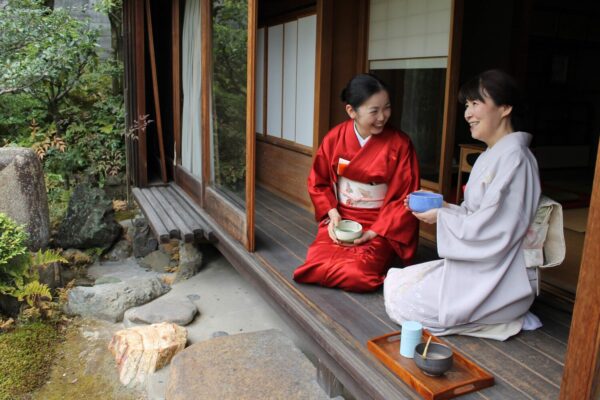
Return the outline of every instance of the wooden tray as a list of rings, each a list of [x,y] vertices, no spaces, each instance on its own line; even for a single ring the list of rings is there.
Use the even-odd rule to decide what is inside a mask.
[[[451,346],[424,330],[422,339],[425,343],[431,335],[433,341],[449,346],[454,354],[453,367],[441,377],[426,376],[416,365],[413,359],[407,358],[400,355],[400,332],[395,332],[371,339],[367,343],[368,349],[391,370],[427,400],[440,400],[449,399],[494,385],[494,377],[483,369],[466,358]]]

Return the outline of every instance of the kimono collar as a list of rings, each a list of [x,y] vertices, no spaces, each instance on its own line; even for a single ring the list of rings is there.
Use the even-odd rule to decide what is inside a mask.
[[[357,127],[355,122],[353,123],[354,129],[354,131],[359,143],[361,148],[364,146],[371,137],[371,135],[366,138],[363,138],[358,131]]]
[[[508,149],[512,147],[528,147],[532,139],[532,135],[528,133],[520,131],[516,131],[518,132],[513,132],[506,135],[502,138],[491,148],[487,149],[486,153],[493,155],[498,155]]]

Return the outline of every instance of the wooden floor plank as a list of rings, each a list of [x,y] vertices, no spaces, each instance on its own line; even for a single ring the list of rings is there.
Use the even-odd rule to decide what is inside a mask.
[[[189,242],[193,241],[194,235],[191,229],[185,221],[180,216],[178,211],[179,207],[174,207],[174,204],[166,198],[164,191],[168,189],[164,187],[153,187],[149,189],[156,198],[158,200],[165,211],[170,217],[177,229],[177,234],[176,238]]]
[[[203,234],[203,228],[198,221],[199,216],[195,212],[188,204],[175,193],[171,186],[164,188],[163,194],[166,199],[172,204],[182,220],[184,220],[194,236]]]
[[[134,188],[132,191],[136,200],[142,211],[146,217],[148,223],[155,234],[161,242],[166,242],[169,238],[169,233],[166,227],[159,216],[156,212],[153,205],[147,198],[144,193],[144,191],[138,188]]]
[[[307,231],[307,233],[316,232],[316,228],[317,224],[313,215],[313,214],[302,208],[297,206],[290,202],[274,195],[262,188],[257,187],[256,194],[256,205],[260,204],[275,211],[283,217]]]
[[[169,233],[170,238],[179,238],[179,231],[177,227],[161,203],[150,189],[146,189],[142,191],[151,204],[154,210],[166,228]]]
[[[204,233],[204,239],[205,239],[213,243],[216,239],[213,231],[209,225],[198,213],[194,212],[192,215],[195,221],[202,229]],[[193,210],[196,206],[195,204],[188,194],[183,191],[178,185],[171,184],[171,189],[172,187],[174,193],[178,198],[189,206]]]
[[[536,370],[537,364],[528,365],[524,364],[516,358],[515,352],[507,353],[498,349],[491,344],[492,340],[472,338],[459,335],[444,337],[444,339],[457,348],[468,357],[489,371],[495,376],[506,382],[515,393],[520,393],[524,396],[534,399],[556,399],[560,390],[557,386],[560,381],[552,381],[541,374]]]

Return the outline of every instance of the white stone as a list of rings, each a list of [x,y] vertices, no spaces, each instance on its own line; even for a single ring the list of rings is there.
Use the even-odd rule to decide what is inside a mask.
[[[108,347],[115,358],[121,383],[128,386],[135,386],[145,382],[148,375],[170,363],[173,356],[185,348],[187,337],[187,330],[175,324],[169,323],[162,323],[146,326],[134,327],[116,332],[110,342]]]

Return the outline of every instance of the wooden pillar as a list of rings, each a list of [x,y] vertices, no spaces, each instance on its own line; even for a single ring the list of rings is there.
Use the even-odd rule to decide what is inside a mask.
[[[560,399],[564,400],[577,399],[597,399],[600,394],[600,388],[598,384],[600,368],[600,253],[600,146],[599,148],[596,163],[595,175],[586,232],[572,324],[570,330],[565,366],[561,386]]]
[[[134,37],[135,87],[135,94],[136,114],[131,117],[135,121],[146,115],[145,66],[145,27],[144,0],[135,0],[134,16],[135,26]],[[146,130],[138,131],[138,138],[137,142],[138,146],[138,183],[140,187],[147,186],[148,180],[147,168],[148,160],[147,147]]]

